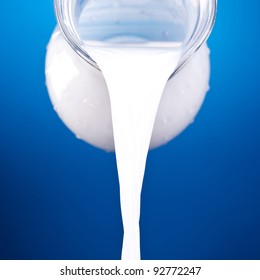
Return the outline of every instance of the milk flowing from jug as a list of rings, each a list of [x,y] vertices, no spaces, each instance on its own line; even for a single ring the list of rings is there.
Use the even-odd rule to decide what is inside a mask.
[[[139,223],[140,213],[140,198],[147,155],[154,123],[159,104],[166,82],[178,64],[180,55],[177,51],[166,51],[159,48],[157,49],[142,48],[130,49],[100,47],[96,48],[88,50],[92,58],[93,57],[100,67],[106,80],[110,96],[112,115],[115,147],[120,187],[121,210],[122,214],[124,229],[124,237],[122,259],[140,259]]]
[[[82,12],[80,24],[81,38],[85,38],[88,54],[95,60],[102,72],[106,81],[110,97],[117,164],[120,187],[120,196],[124,233],[122,255],[122,259],[129,260],[140,260],[140,237],[139,230],[140,208],[140,199],[147,156],[157,110],[167,81],[178,65],[182,52],[181,48],[182,42],[172,42],[166,40],[169,35],[167,27],[171,22],[161,21],[160,32],[155,32],[159,38],[155,38],[154,42],[146,41],[140,36],[120,34],[120,19],[116,22],[109,22],[109,13],[105,14],[106,10],[99,9],[102,16],[102,22],[97,17],[93,19],[94,15],[98,17],[90,1],[86,9]],[[102,39],[102,32],[109,28],[113,35]],[[146,26],[135,27],[146,29],[151,32],[151,28],[157,28],[156,25],[150,26],[149,20]],[[164,15],[159,12],[160,21]],[[158,1],[154,1],[157,6]]]
[[[175,137],[191,123],[198,112],[208,90],[209,68],[209,53],[206,45],[196,54],[190,64],[185,64],[198,49],[208,36],[214,23],[216,8],[216,0],[55,0],[56,14],[60,28],[64,36],[63,40],[58,32],[54,32],[48,50],[46,65],[47,86],[55,110],[67,126],[81,139],[93,145],[106,150],[113,150],[115,146],[120,187],[120,194],[124,233],[122,259],[140,259],[140,239],[139,234],[140,198],[149,144],[152,137],[151,148],[164,144]],[[167,82],[179,65],[185,67],[171,81]],[[71,50],[64,42],[64,37],[70,43]],[[84,58],[91,66],[81,60],[76,54]],[[164,93],[158,114],[157,110],[163,93]],[[153,135],[152,134],[154,123],[155,127]]]

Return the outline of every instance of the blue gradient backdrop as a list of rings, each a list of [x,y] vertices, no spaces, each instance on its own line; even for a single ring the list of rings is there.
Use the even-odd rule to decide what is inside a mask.
[[[0,259],[119,259],[123,233],[121,221],[117,175],[114,155],[96,149],[76,139],[57,117],[50,103],[45,85],[44,69],[46,46],[55,25],[52,0],[28,1],[14,1],[1,2],[0,88]],[[217,22],[209,42],[212,52],[211,58],[212,64],[211,89],[196,122],[175,140],[168,145],[150,153],[143,189],[141,222],[142,254],[143,259],[260,259],[260,125],[260,85],[259,81],[260,67],[259,47],[260,41],[259,1],[220,1]]]

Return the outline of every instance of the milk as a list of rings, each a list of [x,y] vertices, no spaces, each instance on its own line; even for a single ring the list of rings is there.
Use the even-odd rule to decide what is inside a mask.
[[[139,221],[140,215],[140,198],[144,174],[147,155],[150,143],[151,136],[157,111],[167,80],[176,68],[180,58],[180,53],[176,50],[165,50],[159,47],[158,48],[146,47],[140,48],[137,46],[131,48],[96,46],[92,48],[90,46],[88,51],[91,56],[98,64],[101,69],[107,84],[110,98],[114,136],[117,164],[120,186],[121,209],[124,228],[124,239],[123,244],[122,259],[140,260]]]
[[[110,98],[113,127],[116,156],[120,187],[120,193],[121,207],[124,230],[124,236],[122,254],[122,259],[129,260],[140,260],[140,238],[139,229],[140,207],[140,198],[147,155],[157,111],[167,81],[178,65],[182,53],[181,44],[184,39],[185,27],[178,35],[169,33],[167,28],[172,22],[168,20],[162,29],[152,30],[151,36],[156,33],[156,38],[150,42],[139,36],[110,36],[105,40],[101,39],[102,33],[95,31],[89,38],[89,30],[95,30],[93,23],[93,17],[86,17],[92,14],[88,12],[82,12],[81,25],[81,34],[85,41],[88,53],[100,68],[105,79]],[[74,76],[78,75],[77,71],[71,59],[71,66],[74,71]],[[180,41],[170,42],[175,35]],[[86,28],[89,23],[93,24],[90,29]],[[112,30],[119,31],[118,26],[114,29],[113,23]],[[160,4],[159,0],[154,2],[156,6]],[[161,17],[161,11],[155,15]],[[106,4],[106,0],[98,4]],[[100,22],[95,26],[100,28]],[[158,41],[158,39],[165,39],[165,41]],[[167,15],[167,8],[164,15]],[[65,91],[61,89],[57,91]],[[57,109],[59,113],[59,105]]]
[[[177,17],[171,15],[170,1],[165,1],[163,6],[157,1],[134,1],[118,1],[115,6],[109,1],[89,1],[83,10],[79,19],[78,32],[85,45],[86,50],[92,59],[96,62],[104,77],[108,88],[110,99],[115,148],[120,189],[120,199],[124,233],[122,255],[122,259],[129,260],[140,260],[140,238],[139,230],[140,208],[140,199],[147,155],[157,111],[167,81],[178,65],[182,53],[181,44],[185,37],[185,32],[179,30],[171,34],[172,39],[168,39],[170,26]],[[147,20],[143,22],[144,12],[148,12]]]

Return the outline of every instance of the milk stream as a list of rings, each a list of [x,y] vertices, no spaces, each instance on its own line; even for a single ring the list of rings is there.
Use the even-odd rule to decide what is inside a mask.
[[[142,176],[141,171],[134,161],[139,162],[140,150],[131,154],[129,150],[123,148],[122,144],[131,146],[132,151],[138,147],[133,147],[134,141],[144,140],[138,146],[143,148],[142,155],[145,162],[147,149],[144,142],[148,140],[148,125],[143,132],[140,117],[136,120],[132,119],[126,123],[127,119],[123,114],[127,112],[124,108],[132,109],[137,116],[139,110],[144,122],[146,117],[151,114],[152,106],[156,107],[156,100],[149,97],[155,92],[155,84],[163,86],[162,71],[165,70],[165,80],[168,75],[166,71],[172,72],[178,57],[177,53],[156,50],[144,51],[141,58],[127,49],[127,57],[125,53],[126,49],[118,49],[112,53],[112,49],[103,49],[95,47],[90,52],[104,69],[103,71],[110,80],[110,98],[113,80],[114,87],[123,87],[118,95],[119,99],[114,93],[113,102],[114,125],[117,118],[118,137],[125,138],[119,147],[117,139],[117,148],[118,166],[122,161],[120,172],[121,198],[125,232],[122,259],[139,258],[140,254],[139,243],[139,225],[140,197]],[[107,87],[102,73],[81,59],[68,45],[57,29],[53,35],[49,45],[46,61],[46,80],[50,97],[56,111],[65,124],[77,135],[89,143],[94,144],[98,141],[104,145],[108,142],[114,149],[110,102]],[[153,135],[157,139],[162,139],[166,136],[172,135],[176,136],[190,124],[199,110],[202,104],[209,86],[209,78],[210,70],[208,49],[204,45],[194,56],[190,63],[179,73],[167,82],[157,114]],[[134,184],[130,172],[141,172],[135,176],[139,182]],[[136,132],[132,133],[129,128],[133,122],[136,127]],[[147,91],[140,91],[140,85],[147,87]],[[132,108],[128,103],[127,94],[132,101]],[[147,138],[141,138],[138,128]],[[154,116],[151,116],[151,120],[147,119],[152,126]],[[133,75],[125,75],[126,71],[132,71]],[[137,196],[131,199],[127,192]],[[141,76],[144,82],[148,80],[147,84],[140,83]],[[167,56],[174,61],[168,64]],[[123,151],[119,160],[119,148]],[[127,162],[127,157],[136,157]],[[158,65],[156,69],[148,66]],[[135,206],[137,215],[133,215]],[[139,191],[134,191],[133,186],[135,186]],[[139,80],[135,83],[129,83],[134,80]],[[115,56],[110,64],[111,56]],[[158,89],[157,93],[160,97],[161,93]],[[118,115],[122,110],[122,118]],[[120,112],[115,113],[116,107]],[[124,131],[125,136],[119,130]],[[130,221],[132,214],[132,226]],[[123,103],[122,108],[119,102]],[[153,56],[150,61],[149,56]],[[126,67],[126,63],[131,66]],[[135,252],[136,256],[132,257]],[[166,64],[168,68],[164,68]]]
[[[169,78],[176,68],[180,60],[182,48],[192,35],[199,16],[199,10],[198,1],[189,1],[189,5],[184,5],[181,1],[173,0],[134,0],[130,1],[126,0],[104,0],[100,1],[89,0],[82,10],[76,27],[79,32],[79,37],[84,43],[88,54],[97,64],[101,70],[106,82],[110,98],[114,138],[120,189],[121,208],[124,231],[122,259],[127,260],[140,260],[140,237],[139,230],[140,208],[140,200],[147,156],[158,107],[167,82]]]
[[[122,260],[140,260],[140,237],[139,230],[140,208],[140,199],[147,156],[155,119],[161,97],[168,79],[177,66],[180,58],[180,53],[173,49],[166,50],[162,48],[128,48],[97,46],[99,47],[89,47],[88,52],[93,59],[97,62],[105,78],[108,88],[110,97],[116,156],[120,187],[121,208],[124,231],[122,254]]]
[[[116,6],[112,9],[108,1],[103,2],[90,1],[82,11],[79,28],[81,36],[88,47],[87,52],[98,65],[106,81],[110,99],[115,148],[120,189],[121,208],[124,231],[122,254],[122,260],[140,260],[140,235],[139,230],[140,208],[140,200],[147,155],[157,111],[167,81],[176,68],[180,58],[180,45],[184,39],[186,30],[185,25],[178,24],[178,28],[171,35],[170,31],[174,21],[178,20],[177,13],[174,13],[169,1],[163,1],[163,6],[157,1],[138,1],[130,1],[115,2]],[[144,16],[147,20],[143,21]]]

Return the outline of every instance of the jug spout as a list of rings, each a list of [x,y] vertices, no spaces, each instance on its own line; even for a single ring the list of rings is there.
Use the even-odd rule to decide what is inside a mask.
[[[94,0],[55,0],[56,17],[62,33],[75,52],[93,66],[99,69],[99,67],[95,61],[88,53],[88,46],[102,42],[112,46],[116,44],[121,46],[132,45],[140,46],[145,45],[150,47],[179,48],[182,54],[179,64],[173,75],[179,71],[207,39],[211,32],[216,18],[217,0],[163,0],[159,1],[153,0],[144,1],[128,0],[119,1],[111,0],[98,1]]]

